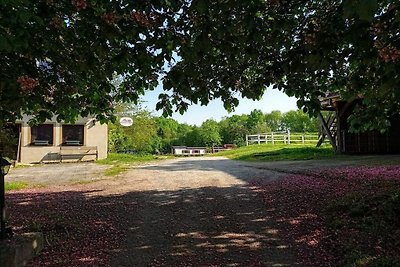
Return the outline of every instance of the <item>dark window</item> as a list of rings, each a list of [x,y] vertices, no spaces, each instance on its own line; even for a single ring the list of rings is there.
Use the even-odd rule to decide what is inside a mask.
[[[32,144],[37,145],[52,145],[53,143],[53,125],[51,124],[40,124],[31,128],[31,140]]]
[[[63,144],[66,145],[83,145],[84,139],[84,126],[82,125],[63,125],[62,128],[62,136]]]

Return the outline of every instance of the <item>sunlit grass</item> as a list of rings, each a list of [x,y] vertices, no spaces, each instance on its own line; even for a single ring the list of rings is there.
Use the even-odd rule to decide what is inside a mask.
[[[289,160],[307,160],[312,159],[331,158],[336,156],[336,155],[330,146],[325,146],[318,148],[313,145],[304,145],[292,144],[288,145],[276,144],[262,144],[258,145],[252,145],[238,148],[233,150],[225,151],[216,154],[214,155],[221,156],[225,156],[232,159],[254,161],[266,161]]]
[[[121,164],[131,164],[147,162],[164,159],[169,158],[169,156],[163,156],[147,154],[139,155],[141,154],[135,155],[137,154],[125,154],[113,153],[109,153],[107,158],[105,159],[100,160],[96,161],[97,163],[102,164],[108,165]]]
[[[28,183],[23,181],[17,181],[15,182],[5,182],[5,190],[8,191],[15,191],[24,189],[28,187]]]
[[[124,172],[131,166],[134,165],[143,164],[143,163],[172,158],[172,156],[165,156],[146,154],[140,155],[126,154],[110,153],[106,159],[98,160],[97,163],[107,165],[113,165],[104,172],[105,176],[115,176]]]
[[[129,168],[125,165],[115,165],[110,168],[106,170],[104,174],[107,176],[115,176],[120,174],[126,171]]]

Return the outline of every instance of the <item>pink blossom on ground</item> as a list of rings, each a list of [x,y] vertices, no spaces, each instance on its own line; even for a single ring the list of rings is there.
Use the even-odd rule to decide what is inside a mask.
[[[250,185],[253,190],[262,195],[267,209],[271,210],[271,214],[278,224],[281,232],[296,251],[301,263],[305,266],[334,266],[340,256],[336,254],[335,248],[340,239],[337,234],[329,232],[321,212],[330,203],[350,193],[361,192],[367,195],[373,195],[385,190],[394,186],[400,187],[400,164],[391,166],[357,167],[347,167],[309,171],[303,174],[292,174],[282,179],[267,183],[261,181]]]
[[[112,197],[88,197],[89,191],[53,191],[49,189],[33,189],[7,193],[8,208],[10,212],[10,220],[15,232],[40,231],[44,233],[45,239],[45,247],[39,256],[28,266],[106,266],[113,251],[120,248],[125,236],[123,224],[128,221],[127,215],[135,210],[135,206],[128,202],[124,207],[124,212],[115,208],[116,202],[122,201],[118,196]]]

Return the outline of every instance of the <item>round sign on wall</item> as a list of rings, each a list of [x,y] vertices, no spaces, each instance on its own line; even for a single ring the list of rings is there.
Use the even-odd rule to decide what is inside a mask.
[[[128,127],[133,125],[133,119],[129,117],[121,117],[119,121],[122,126]]]

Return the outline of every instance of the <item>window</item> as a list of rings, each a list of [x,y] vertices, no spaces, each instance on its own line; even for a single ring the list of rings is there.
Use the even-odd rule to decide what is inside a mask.
[[[82,125],[63,125],[62,128],[62,135],[63,145],[83,145],[84,139],[84,126]]]
[[[53,125],[51,124],[39,124],[39,125],[31,127],[31,143],[34,145],[52,145],[53,143]]]

